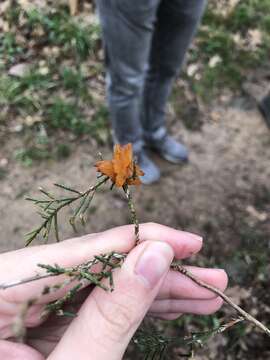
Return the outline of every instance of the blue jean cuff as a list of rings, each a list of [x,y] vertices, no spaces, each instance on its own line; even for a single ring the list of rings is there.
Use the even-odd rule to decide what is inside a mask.
[[[144,137],[146,141],[157,141],[161,140],[166,136],[167,132],[167,131],[166,127],[163,126],[154,131],[144,131]]]

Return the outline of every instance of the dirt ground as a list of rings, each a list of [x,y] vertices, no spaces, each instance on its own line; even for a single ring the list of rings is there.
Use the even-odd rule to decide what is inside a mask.
[[[261,217],[251,210],[252,198],[255,190],[269,189],[270,169],[270,134],[257,110],[246,97],[230,98],[224,96],[223,101],[213,107],[200,131],[187,131],[177,118],[170,119],[171,132],[176,138],[184,141],[190,149],[190,163],[183,166],[171,165],[153,155],[154,160],[161,166],[162,178],[158,184],[151,186],[142,186],[135,194],[137,209],[141,222],[153,221],[206,234],[205,227],[215,227],[223,216],[225,221],[236,198],[244,198],[247,202],[242,204],[247,216]],[[24,245],[23,235],[38,222],[33,205],[25,200],[25,195],[35,195],[39,186],[52,190],[54,182],[71,184],[82,190],[96,181],[94,164],[100,150],[105,158],[110,156],[110,147],[98,147],[91,141],[73,145],[74,150],[68,160],[42,162],[32,167],[25,167],[15,160],[13,154],[20,140],[12,134],[6,141],[1,150],[1,158],[8,159],[7,174],[1,181],[0,222],[0,243],[2,251],[12,250]],[[106,228],[127,223],[128,219],[125,200],[115,191],[108,191],[104,194],[99,193],[96,199],[93,212],[87,226],[87,231],[100,231]],[[63,238],[74,235],[68,224],[61,223]],[[225,233],[214,237],[213,252],[220,246]],[[231,238],[222,250],[239,246],[237,238]],[[205,248],[211,245],[206,237]],[[263,223],[267,220],[262,215]]]
[[[250,246],[251,252],[255,241],[265,241],[267,247],[270,231],[270,134],[252,100],[247,96],[232,96],[223,95],[209,111],[205,112],[203,125],[199,131],[190,131],[185,128],[175,114],[170,115],[170,129],[176,138],[184,141],[190,149],[190,162],[183,166],[170,165],[154,156],[162,171],[162,179],[158,184],[151,186],[144,186],[135,192],[135,199],[139,218],[141,222],[153,221],[199,233],[204,236],[204,249],[201,255],[191,261],[195,264],[225,266],[231,277],[232,284],[245,282],[244,288],[249,288],[252,284],[247,284],[247,274],[243,277],[242,263],[235,259],[235,255],[243,252],[243,246]],[[72,144],[73,151],[68,159],[60,161],[45,161],[28,168],[15,161],[13,155],[21,140],[15,135],[9,135],[0,150],[1,157],[8,160],[5,170],[6,174],[0,182],[1,187],[0,208],[0,248],[2,252],[24,246],[24,234],[40,222],[32,204],[24,200],[26,195],[35,195],[39,186],[51,189],[54,182],[76,185],[81,190],[95,182],[95,170],[93,166],[97,157],[98,150],[102,152],[105,158],[110,156],[110,147],[99,148],[95,142],[89,140],[79,143]],[[129,219],[126,202],[122,195],[108,189],[97,194],[85,231],[97,232],[111,227],[128,223]],[[270,359],[270,348],[263,336],[254,336],[259,342],[250,344],[247,339],[241,359],[254,359],[254,354],[258,352],[257,346],[264,344],[264,350],[260,349],[260,355],[255,355],[259,359]],[[206,348],[197,359],[235,359],[241,357],[224,352],[225,339],[211,342],[211,356]],[[63,220],[59,225],[63,238],[74,236],[72,228]],[[268,315],[270,319],[270,302],[268,297]],[[250,278],[253,283],[257,275],[252,274]],[[223,349],[222,353],[218,352],[219,345]]]

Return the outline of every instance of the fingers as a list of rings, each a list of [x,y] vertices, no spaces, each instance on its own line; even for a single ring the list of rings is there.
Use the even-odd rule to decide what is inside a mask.
[[[37,263],[50,264],[56,264],[66,267],[74,266],[92,258],[95,254],[108,253],[112,251],[123,252],[128,252],[135,246],[134,225],[128,225],[115,228],[99,233],[66,240],[62,242],[54,244],[37,246],[26,248],[11,252],[5,253],[1,255],[1,265],[6,271],[5,278],[0,278],[0,283],[8,277],[11,278],[10,274],[14,274],[14,264],[20,264],[23,256],[24,262],[28,265],[20,268],[16,267],[16,274],[18,277],[18,269],[21,276],[31,276],[37,269]],[[177,230],[158,224],[150,223],[140,224],[140,237],[142,241],[165,241],[174,249],[175,257],[179,259],[190,256],[200,250],[202,245],[202,240],[199,236],[189,233]]]
[[[162,241],[167,243],[173,248],[174,252],[175,258],[180,259],[186,258],[200,251],[202,244],[202,238],[198,235],[178,230],[162,225],[154,223],[146,223],[140,225],[140,241]],[[123,237],[125,240],[125,245],[129,244],[129,249],[135,245],[134,232],[134,225],[129,225],[127,226],[123,226],[106,231],[102,233],[104,241],[116,242],[119,237]]]
[[[0,341],[0,358],[2,359],[15,360],[21,359],[34,360],[45,360],[43,356],[35,350],[31,348],[24,344],[22,344],[1,340]]]
[[[37,267],[38,263],[55,265],[53,264],[57,264],[63,267],[71,267],[86,261],[101,253],[108,253],[112,251],[123,252],[128,252],[135,246],[134,225],[129,225],[116,228],[100,233],[92,235],[88,235],[64,241],[59,243],[26,248],[13,252],[2,254],[0,258],[0,284],[9,282],[31,276],[37,272],[42,273]],[[142,241],[162,241],[167,243],[172,247],[177,258],[185,258],[199,251],[202,245],[201,238],[196,235],[176,230],[159,224],[148,223],[140,225],[140,236]],[[22,289],[27,292],[28,297],[40,295],[45,285],[51,286],[62,281],[64,277],[56,277],[37,281],[12,289],[6,290],[4,294],[9,301],[18,302],[22,301],[25,294],[19,290]],[[63,290],[53,294],[53,298],[57,298],[67,291],[67,289],[61,289]],[[22,260],[23,259],[25,266],[18,267]],[[48,295],[45,299],[51,301],[52,297]]]
[[[161,288],[156,298],[149,311],[149,315],[152,316],[167,320],[174,319],[180,316],[180,314],[190,313],[202,315],[208,315],[218,310],[222,306],[222,301],[216,294],[197,285],[192,280],[181,274],[174,271],[170,271],[165,278]],[[218,269],[206,269],[194,267],[185,267],[199,279],[224,291],[226,288],[228,280],[226,273],[222,270]]]
[[[218,297],[218,298],[207,300],[170,300],[172,299],[164,300],[158,300],[154,302],[150,309],[150,313],[161,314],[161,315],[169,313],[195,314],[200,315],[208,315],[213,313],[220,309],[223,303],[222,299]]]
[[[161,313],[150,313],[147,315],[154,318],[158,318],[158,319],[170,321],[171,320],[175,320],[181,317],[183,315],[180,313],[163,313],[165,314]]]
[[[103,360],[103,359],[118,360],[122,357],[127,346],[131,338],[146,314],[158,291],[169,269],[174,254],[172,249],[169,245],[159,242],[147,241],[144,243],[140,244],[130,252],[126,260],[121,269],[117,269],[114,273],[115,290],[112,292],[105,292],[99,288],[95,288],[92,293],[85,302],[80,310],[77,318],[75,318],[60,342],[56,348],[49,357],[48,360],[58,360],[66,358],[74,359],[72,358]]]
[[[216,294],[196,284],[190,279],[186,276],[178,272],[174,271],[170,271],[167,275],[157,296],[157,300],[170,299],[208,299],[215,298]],[[184,266],[199,279],[223,291],[227,288],[228,278],[224,270],[218,269],[211,269],[201,268],[190,266]]]

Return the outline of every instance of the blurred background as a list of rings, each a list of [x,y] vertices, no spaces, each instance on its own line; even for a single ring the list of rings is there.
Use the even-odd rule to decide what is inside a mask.
[[[163,175],[159,184],[135,190],[135,200],[140,221],[152,221],[203,234],[205,241],[204,248],[200,255],[189,262],[201,266],[224,267],[230,275],[230,287],[228,293],[235,301],[266,324],[270,325],[270,269],[269,265],[270,205],[270,133],[257,108],[257,102],[269,91],[270,71],[270,0],[210,0],[199,32],[190,50],[180,78],[176,82],[168,109],[169,127],[175,137],[187,144],[191,151],[190,163],[182,167],[170,165],[156,158]],[[39,185],[50,190],[55,182],[65,183],[82,190],[95,182],[96,172],[93,166],[101,151],[105,159],[110,156],[112,145],[105,95],[103,56],[99,24],[92,1],[80,0],[77,14],[71,15],[67,0],[60,1],[38,0],[1,0],[0,6],[0,250],[4,251],[23,247],[25,234],[41,221],[32,204],[24,200],[27,195],[36,195]],[[248,325],[243,324],[226,333],[209,339],[204,348],[196,350],[196,359],[270,359],[270,345],[268,339]],[[100,231],[110,227],[125,224],[130,221],[125,200],[120,193],[108,189],[99,192],[89,213],[86,229],[79,229],[79,233]],[[201,331],[217,326],[235,315],[225,306],[217,315],[205,317],[186,317],[174,322],[156,322],[156,327],[172,336],[179,336],[194,331]],[[63,239],[75,235],[64,218],[59,225]],[[140,359],[132,345],[126,359]],[[177,359],[179,354],[189,350],[175,348],[170,358]]]

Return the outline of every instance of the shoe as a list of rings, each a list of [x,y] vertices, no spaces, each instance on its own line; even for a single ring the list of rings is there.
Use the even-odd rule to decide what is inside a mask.
[[[258,107],[260,111],[263,116],[266,123],[270,130],[270,93],[262,99],[258,104]]]
[[[172,163],[177,164],[185,162],[189,161],[188,160],[188,151],[186,147],[182,144],[173,139],[172,137],[167,134],[160,139],[161,140],[156,140],[150,139],[146,140],[146,145],[155,151],[162,157],[166,160]]]
[[[139,153],[135,154],[134,154],[138,164],[141,169],[144,173],[144,174],[145,175],[140,177],[141,182],[146,185],[152,184],[156,182],[160,179],[160,171],[158,167],[155,164],[147,155],[144,149],[142,149]]]

